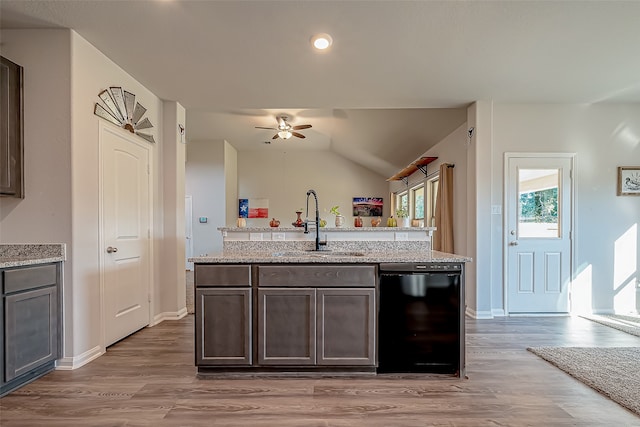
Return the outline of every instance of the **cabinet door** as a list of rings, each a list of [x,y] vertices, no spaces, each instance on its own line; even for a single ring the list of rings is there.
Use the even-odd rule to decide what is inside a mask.
[[[43,364],[57,359],[58,353],[57,337],[58,333],[57,316],[57,293],[55,286],[5,296],[5,381],[9,381],[38,367]]]
[[[23,71],[22,67],[1,56],[0,67],[0,195],[24,198],[23,163],[23,106],[22,102],[23,89],[22,85]]]
[[[273,288],[271,289],[258,289],[258,362],[262,365],[314,365],[316,361],[316,321],[315,310],[316,304],[315,289],[305,288]]]
[[[318,289],[317,293],[318,303],[317,319],[318,329],[318,344],[317,365],[366,365],[375,366],[376,361],[375,354],[376,343],[375,322],[375,289],[349,288],[345,289]]]
[[[251,348],[251,288],[215,288],[213,289],[196,289],[196,366],[222,365],[252,365]]]

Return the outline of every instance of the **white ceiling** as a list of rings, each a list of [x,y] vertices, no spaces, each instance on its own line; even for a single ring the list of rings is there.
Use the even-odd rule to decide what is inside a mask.
[[[179,101],[187,110],[187,139],[227,140],[239,150],[286,149],[330,149],[388,177],[466,121],[465,107],[475,100],[516,103],[565,103],[640,102],[640,1],[327,1],[85,0],[0,0],[1,28],[72,28],[162,99]],[[308,138],[266,143],[274,133],[254,126],[273,126],[278,112],[293,116],[292,124],[313,124],[303,132]],[[330,33],[335,41],[329,53],[319,54],[311,50],[309,38],[320,31]]]

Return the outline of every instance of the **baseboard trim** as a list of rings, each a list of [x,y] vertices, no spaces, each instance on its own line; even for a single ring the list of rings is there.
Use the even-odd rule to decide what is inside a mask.
[[[491,311],[476,311],[467,307],[465,311],[466,316],[470,317],[474,319],[493,319],[493,315]]]
[[[183,308],[176,312],[166,312],[160,313],[154,316],[153,322],[150,326],[154,326],[166,320],[179,320],[185,317],[188,313],[187,308],[183,306]]]
[[[492,316],[495,317],[505,317],[506,315],[504,310],[502,309],[492,309]]]
[[[610,315],[617,314],[614,309],[603,309],[601,310],[592,310],[591,314],[596,315]]]
[[[56,370],[74,370],[79,368],[94,360],[104,354],[105,350],[99,346],[97,346],[77,356],[69,357],[64,357],[56,361]]]

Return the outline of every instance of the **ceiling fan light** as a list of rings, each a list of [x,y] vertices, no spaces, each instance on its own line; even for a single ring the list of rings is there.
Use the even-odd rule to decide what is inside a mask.
[[[292,137],[292,133],[290,131],[286,130],[283,130],[278,132],[278,136],[283,139],[285,140],[290,138]]]
[[[332,39],[330,35],[325,33],[315,35],[311,38],[311,42],[315,49],[322,51],[323,51],[329,48],[332,44]]]

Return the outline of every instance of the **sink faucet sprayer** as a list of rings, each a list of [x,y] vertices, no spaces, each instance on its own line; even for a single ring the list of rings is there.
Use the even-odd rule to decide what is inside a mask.
[[[319,214],[318,199],[315,190],[311,189],[306,192],[307,197],[306,202],[306,218],[304,222],[304,233],[307,234],[309,233],[308,226],[309,222],[315,223],[316,228],[315,247],[316,251],[320,250],[320,245],[326,245],[326,241],[324,242],[320,242],[319,233],[320,223]],[[314,196],[316,208],[315,211],[315,221],[308,221],[308,212],[309,211],[308,204],[310,194]]]

